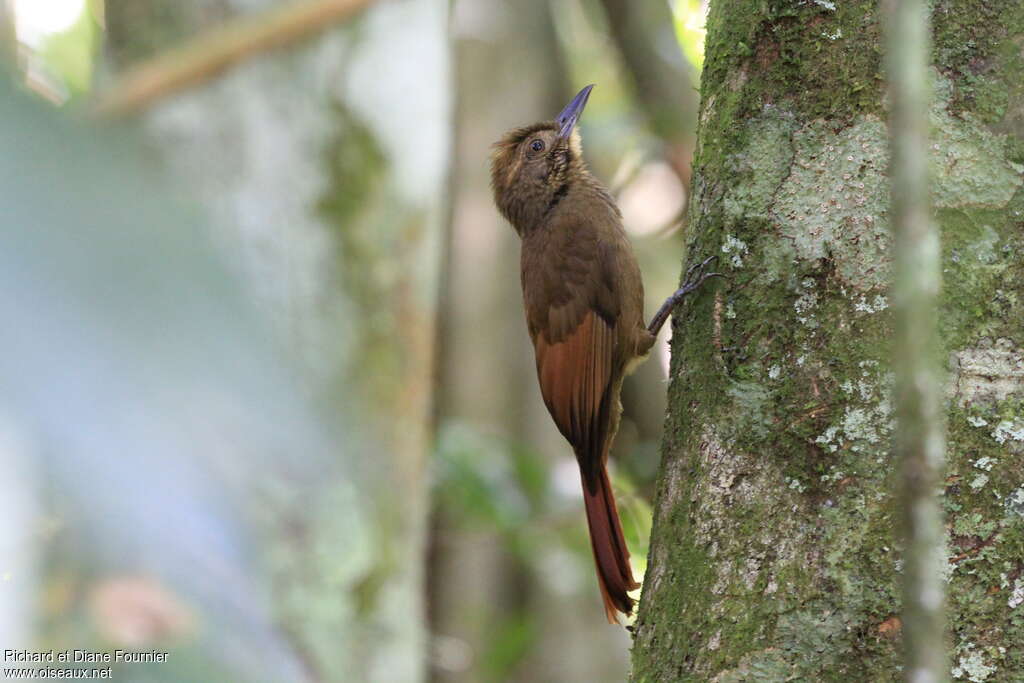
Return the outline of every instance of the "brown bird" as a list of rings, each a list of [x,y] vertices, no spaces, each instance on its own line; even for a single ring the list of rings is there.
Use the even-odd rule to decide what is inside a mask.
[[[534,346],[538,377],[544,401],[557,427],[573,447],[580,469],[588,524],[607,621],[618,624],[617,611],[630,616],[634,603],[628,592],[639,587],[632,574],[629,557],[606,468],[608,452],[619,424],[621,384],[634,365],[648,354],[659,331],[676,303],[714,274],[702,272],[709,260],[689,270],[682,286],[665,303],[648,326],[643,319],[643,286],[640,271],[623,226],[620,212],[609,192],[589,171],[582,157],[581,140],[575,127],[594,85],[583,88],[556,119],[510,130],[496,143],[492,158],[491,179],[496,205],[521,237],[521,279],[528,330]]]

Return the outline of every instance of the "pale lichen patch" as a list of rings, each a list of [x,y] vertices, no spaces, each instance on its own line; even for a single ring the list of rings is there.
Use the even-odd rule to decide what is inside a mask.
[[[974,649],[974,644],[969,642],[963,645],[956,664],[952,669],[951,674],[954,679],[964,679],[976,683],[983,683],[996,671],[996,667],[986,663],[982,653]]]
[[[1024,167],[1005,159],[1006,136],[992,133],[969,113],[961,113],[955,118],[940,106],[933,109],[931,117],[933,145],[932,164],[940,166],[942,170],[932,175],[934,203],[939,208],[973,207],[1002,208],[1007,204],[1024,181]]]
[[[887,224],[889,197],[887,182],[888,148],[885,122],[872,115],[864,115],[845,128],[836,132],[829,121],[817,120],[798,127],[790,113],[768,105],[757,118],[746,125],[747,138],[758,142],[730,158],[739,180],[724,193],[723,204],[728,220],[763,218],[773,222],[783,236],[791,240],[799,258],[808,261],[834,260],[839,280],[863,293],[888,286],[891,261],[891,241]],[[1024,167],[1005,159],[1006,136],[993,133],[969,115],[952,116],[947,112],[948,96],[939,77],[939,97],[931,113],[933,142],[931,162],[943,169],[935,175],[935,202],[939,208],[1004,207],[1024,181]],[[876,312],[888,305],[882,301],[862,299],[857,311]]]
[[[862,449],[861,441],[867,444],[878,444],[880,437],[873,415],[869,414],[864,408],[853,408],[846,411],[842,425],[842,429],[849,439],[854,442],[850,449],[857,451]]]
[[[1024,443],[1024,419],[1007,419],[999,422],[991,434],[998,444],[1008,444],[1013,441]]]
[[[1024,348],[1015,347],[1009,339],[998,339],[994,345],[990,343],[973,348],[964,349],[953,353],[950,360],[950,383],[949,390],[958,405],[962,406],[980,401],[1002,401],[1014,394],[1024,393]],[[981,426],[986,423],[974,421],[972,425]]]
[[[983,264],[992,264],[998,259],[998,246],[1000,239],[1000,234],[990,225],[984,224],[979,227],[980,235],[973,241],[968,244],[967,252]],[[959,255],[954,255],[955,260]]]
[[[771,420],[768,414],[772,398],[768,390],[760,384],[749,381],[732,382],[726,393],[732,398],[737,409],[736,415],[742,419],[745,426],[758,435],[765,435],[771,427]]]
[[[737,667],[720,672],[711,679],[711,683],[766,683],[770,681],[781,681],[792,680],[794,667],[785,660],[782,651],[776,648],[767,648],[762,650],[748,653],[740,661]]]
[[[993,457],[984,456],[979,458],[972,463],[975,468],[980,469],[986,471],[991,471],[996,461]]]
[[[748,253],[748,244],[730,234],[728,234],[721,248],[722,253],[731,255],[730,261],[734,267],[738,268],[743,266],[743,257]]]
[[[894,427],[893,411],[889,396],[893,382],[893,373],[881,369],[876,361],[869,359],[858,362],[859,378],[845,380],[838,385],[839,391],[846,398],[846,405],[840,418],[828,426],[816,437],[815,442],[828,452],[834,453],[841,448],[854,452],[877,452],[892,434]],[[835,472],[822,476],[822,481],[834,481]]]
[[[701,513],[693,521],[698,542],[719,558],[730,557],[736,560],[715,562],[715,574],[709,586],[709,592],[718,598],[712,603],[715,610],[736,609],[726,596],[755,591],[759,585],[768,586],[779,575],[779,571],[798,561],[803,567],[807,561],[813,562],[817,554],[798,547],[794,540],[802,533],[791,514],[784,517],[794,521],[763,529],[753,540],[749,537],[742,540],[727,531],[727,510],[746,509],[752,515],[766,514],[763,505],[770,505],[772,509],[789,510],[802,503],[799,490],[778,485],[786,479],[772,459],[742,452],[731,443],[724,443],[718,433],[708,429],[701,439],[700,460],[695,482],[693,470],[688,470],[693,486],[690,498],[701,501]],[[768,486],[781,491],[768,502],[761,494]]]
[[[889,200],[886,173],[888,159],[885,123],[873,116],[864,116],[851,126],[836,133],[826,121],[814,121],[793,133],[794,158],[788,175],[776,194],[771,217],[783,236],[791,240],[800,258],[809,261],[834,260],[839,280],[861,292],[887,286],[891,258],[890,239],[886,219]]]
[[[1005,512],[1008,517],[1024,517],[1024,485],[1011,493],[1003,502]]]
[[[870,314],[877,313],[888,308],[889,304],[887,298],[882,295],[877,295],[870,301],[862,294],[856,302],[855,300],[854,307],[855,311],[862,312]]]
[[[1008,599],[1007,604],[1010,609],[1014,609],[1024,602],[1024,582],[1019,578],[1015,579],[1013,591]]]
[[[793,154],[791,137],[796,125],[792,115],[777,107],[767,106],[759,117],[747,125],[749,140],[756,140],[758,144],[749,146],[740,154],[735,154],[729,160],[738,179],[724,192],[723,205],[727,218],[733,222],[748,219],[770,219],[769,209],[773,195],[788,173]]]
[[[797,320],[803,324],[811,328],[817,327],[819,323],[811,316],[812,311],[818,302],[818,295],[813,291],[803,291],[800,295],[794,302],[793,306],[796,313]]]

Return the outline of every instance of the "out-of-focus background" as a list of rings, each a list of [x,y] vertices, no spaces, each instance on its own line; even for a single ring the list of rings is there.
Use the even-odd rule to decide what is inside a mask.
[[[649,315],[678,283],[706,6],[697,0],[639,3],[619,0],[0,0],[0,40],[6,67],[0,79],[0,362],[0,649],[167,652],[166,662],[112,664],[112,678],[123,680],[623,681],[627,670],[628,632],[606,625],[594,576],[576,464],[540,401],[520,300],[517,238],[494,210],[488,184],[489,147],[507,128],[554,116],[583,84],[597,83],[581,124],[588,161],[617,197],[645,275]],[[664,401],[665,341],[627,385],[612,473],[635,569],[643,574]]]

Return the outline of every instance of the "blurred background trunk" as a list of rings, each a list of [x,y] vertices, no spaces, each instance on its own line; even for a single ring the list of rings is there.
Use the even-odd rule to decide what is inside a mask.
[[[307,388],[345,428],[346,439],[336,447],[337,471],[301,489],[277,471],[263,472],[275,492],[257,504],[270,541],[267,560],[275,580],[275,611],[313,679],[412,681],[423,678],[427,636],[424,626],[423,571],[426,529],[434,325],[451,131],[447,2],[418,0],[378,3],[348,22],[285,48],[248,59],[210,82],[156,104],[139,119],[175,191],[197,203],[214,219],[216,240],[237,267],[261,309],[272,316],[279,343],[300,359]],[[106,6],[109,62],[115,78],[140,62],[246,13],[278,8],[272,0],[190,0],[183,2],[112,0]],[[362,497],[330,495],[341,484],[355,485]]]
[[[469,0],[453,4],[457,97],[451,227],[442,310],[438,399],[440,483],[432,527],[429,596],[434,643],[431,670],[436,681],[624,680],[628,666],[628,632],[608,626],[603,618],[584,521],[578,469],[569,448],[552,423],[539,394],[533,353],[526,330],[520,289],[518,236],[495,210],[489,184],[489,148],[509,128],[555,116],[584,84],[598,82],[583,123],[588,158],[605,181],[648,192],[634,201],[626,223],[637,239],[652,302],[670,289],[677,265],[665,256],[665,233],[678,240],[672,229],[681,206],[681,186],[673,170],[688,168],[694,125],[684,117],[665,122],[642,106],[638,117],[628,106],[635,96],[650,104],[647,88],[672,93],[672,103],[696,99],[692,86],[679,87],[693,72],[677,45],[668,4],[656,3],[639,13],[617,4],[615,16],[598,1],[551,3],[541,1]],[[651,480],[664,409],[663,367],[654,359],[625,388],[626,417],[616,445],[620,501],[634,547],[634,562],[642,562],[647,510],[644,493]],[[623,20],[631,25],[628,35],[616,31]],[[624,47],[640,58],[628,61]]]
[[[532,351],[525,330],[519,286],[519,239],[494,209],[489,182],[489,148],[507,128],[556,115],[571,95],[572,83],[547,2],[458,2],[454,19],[458,98],[449,265],[438,401],[442,428],[442,451],[451,448],[469,423],[498,442],[497,452],[478,454],[480,459],[513,473],[524,450],[552,456],[553,476],[566,476],[559,468],[563,440],[553,428],[537,389]],[[447,681],[560,679],[565,680],[599,679],[606,670],[624,670],[627,638],[586,617],[589,593],[570,589],[581,579],[577,565],[562,551],[534,542],[511,544],[502,536],[466,528],[457,510],[441,501],[435,516],[430,591],[432,626],[437,635],[433,664],[435,680]],[[567,610],[565,602],[549,599],[559,577],[546,575],[545,566],[571,573],[560,597],[578,606]],[[522,511],[516,523],[528,540],[533,520]],[[556,525],[575,522],[569,509]],[[593,643],[607,642],[607,647],[593,650]],[[515,488],[514,480],[497,484]],[[551,557],[529,557],[534,552]]]
[[[893,494],[890,316],[887,294],[892,252],[888,223],[887,148],[878,14],[855,3],[814,2],[793,9],[713,1],[709,17],[687,263],[717,253],[727,278],[704,290],[676,317],[669,404],[649,561],[633,653],[634,677],[640,680],[895,680],[899,678],[899,550],[892,534],[899,518]],[[933,3],[934,104],[931,115],[934,205],[942,237],[944,286],[939,314],[945,364],[948,358],[948,462],[941,498],[947,524],[945,578],[949,583],[949,645],[954,679],[1006,682],[1024,677],[1024,515],[1024,198],[1024,9],[1019,2],[941,1]]]

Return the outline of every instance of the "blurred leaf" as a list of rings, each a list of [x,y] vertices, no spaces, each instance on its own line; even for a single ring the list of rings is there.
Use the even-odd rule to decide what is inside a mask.
[[[590,565],[592,552],[582,504],[569,506],[554,499],[555,493],[549,483],[551,475],[548,463],[534,450],[483,434],[469,425],[449,421],[440,430],[436,462],[435,498],[463,530],[490,530],[506,537],[507,547],[521,559],[531,564],[541,557],[546,546],[558,545],[567,550],[583,564]],[[628,477],[616,472],[612,479],[623,529],[637,576],[643,575],[651,530],[651,507]]]
[[[461,522],[476,525],[490,526],[503,533],[516,533],[524,523],[545,507],[548,493],[547,472],[543,463],[535,452],[523,447],[515,447],[497,438],[487,436],[466,425],[449,422],[440,429],[437,454],[438,476],[435,485],[439,499],[456,511]]]
[[[102,649],[104,633],[140,633],[152,638],[188,631],[187,621],[203,625],[203,636],[167,663],[132,668],[132,680],[306,680],[301,659],[267,608],[271,588],[252,521],[242,510],[268,500],[261,483],[287,475],[308,501],[321,483],[339,479],[335,462],[339,442],[289,371],[290,366],[198,218],[168,200],[166,188],[143,164],[141,151],[123,127],[113,132],[71,119],[0,78],[0,263],[0,316],[8,333],[0,336],[0,383],[4,388],[4,410],[39,443],[30,455],[40,472],[61,530],[44,548],[61,572],[61,581],[43,589],[48,646]],[[164,592],[136,587],[98,594],[90,621],[82,594],[93,578],[118,574],[151,576]],[[43,494],[29,477],[16,482],[40,498]],[[158,611],[161,625],[128,623],[152,618]]]
[[[706,30],[706,22],[707,0],[675,0],[671,3],[674,20],[674,27],[678,42],[684,54],[698,71],[702,68]]]
[[[613,477],[613,485],[617,498],[617,503],[624,534],[630,553],[635,577],[642,582],[642,577],[645,572],[652,525],[652,509],[648,501],[638,494],[634,485],[623,477]]]
[[[83,3],[83,10],[74,24],[65,31],[48,36],[43,41],[38,53],[49,68],[60,77],[73,96],[87,92],[91,86],[96,42],[99,31],[92,14]]]
[[[511,615],[500,623],[489,640],[489,647],[480,655],[485,680],[509,680],[515,669],[534,645],[538,634],[535,622],[536,618],[524,610],[517,614]]]
[[[547,498],[551,493],[549,484],[548,467],[541,455],[535,450],[521,445],[513,445],[510,449],[511,461],[516,481],[530,502],[534,509],[543,509],[547,504]]]

